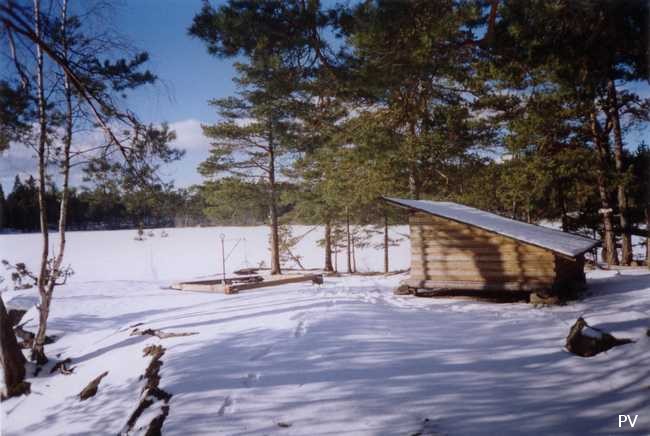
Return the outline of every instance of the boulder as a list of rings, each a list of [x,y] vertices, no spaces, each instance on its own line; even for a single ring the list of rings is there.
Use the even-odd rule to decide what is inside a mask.
[[[529,303],[536,305],[556,305],[560,303],[560,298],[555,295],[548,295],[537,293],[531,293],[529,297]]]
[[[412,288],[405,284],[401,284],[401,285],[397,287],[394,291],[395,296],[396,295],[410,295],[414,293]]]
[[[566,346],[567,350],[581,357],[591,357],[608,350],[616,346],[632,343],[632,340],[625,338],[620,339],[602,330],[589,326],[584,319],[580,316],[571,328],[566,340]]]

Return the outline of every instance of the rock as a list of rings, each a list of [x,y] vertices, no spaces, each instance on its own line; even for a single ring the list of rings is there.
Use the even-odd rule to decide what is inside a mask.
[[[559,297],[555,295],[547,295],[536,293],[531,293],[529,297],[529,303],[536,305],[556,305],[560,303]]]
[[[395,295],[409,295],[413,294],[413,289],[411,288],[407,285],[406,284],[402,284],[395,289],[394,292]]]
[[[97,392],[99,384],[104,377],[108,375],[108,370],[94,379],[80,392],[79,397],[81,401],[83,401],[94,396]]]
[[[589,326],[585,320],[580,316],[571,328],[569,334],[566,339],[566,346],[567,350],[581,357],[591,357],[617,346],[635,342],[626,338],[619,339],[608,333],[596,328]]]
[[[14,327],[18,325],[26,312],[26,310],[18,309],[7,309],[7,313],[8,319],[12,327]]]

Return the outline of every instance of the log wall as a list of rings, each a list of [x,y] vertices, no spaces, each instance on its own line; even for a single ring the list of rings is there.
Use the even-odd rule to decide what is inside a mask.
[[[527,244],[468,225],[415,211],[410,218],[411,244],[411,275],[406,284],[413,287],[436,289],[493,290],[532,291],[551,290],[556,283],[559,273],[568,278],[574,279],[582,273],[582,264],[571,259],[560,258],[551,251]]]

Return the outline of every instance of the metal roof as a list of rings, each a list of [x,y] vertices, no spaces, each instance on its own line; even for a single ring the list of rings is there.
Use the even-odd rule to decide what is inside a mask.
[[[438,202],[423,200],[415,200],[384,197],[385,201],[407,208],[416,210],[476,227],[510,238],[568,256],[575,257],[599,245],[600,241],[554,229],[526,223],[507,218],[485,211],[451,202]]]

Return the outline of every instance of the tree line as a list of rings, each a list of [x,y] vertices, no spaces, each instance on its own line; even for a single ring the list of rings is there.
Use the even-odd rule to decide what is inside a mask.
[[[235,59],[237,95],[211,100],[217,121],[202,128],[212,143],[209,158],[200,165],[207,209],[219,213],[233,203],[240,211],[251,206],[237,199],[250,197],[250,186],[263,188],[257,204],[265,204],[271,232],[272,271],[279,272],[279,222],[295,219],[312,220],[325,225],[325,268],[331,269],[331,237],[334,227],[350,228],[350,223],[390,223],[404,218],[378,200],[383,195],[456,201],[527,222],[560,221],[563,231],[582,231],[603,240],[602,259],[610,264],[631,264],[633,257],[632,234],[646,235],[650,218],[648,147],[630,140],[632,134],[648,128],[650,102],[642,92],[648,86],[648,3],[639,0],[595,1],[491,0],[487,1],[421,0],[398,2],[377,0],[333,5],[317,1],[271,1],[231,2],[216,7],[206,2],[189,27],[189,34],[203,42],[210,56]],[[216,182],[227,175],[232,180],[231,203],[224,201],[223,185]],[[289,180],[293,189],[287,192],[277,181]],[[354,244],[347,230],[348,259]],[[288,201],[292,207],[283,214],[280,207]]]

